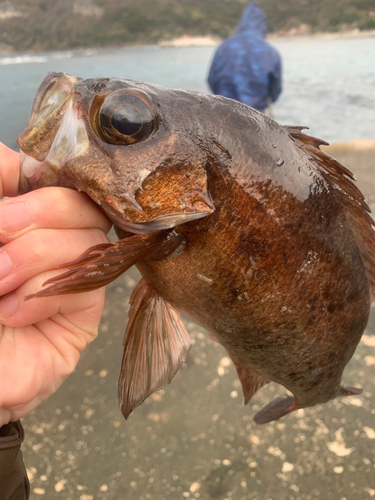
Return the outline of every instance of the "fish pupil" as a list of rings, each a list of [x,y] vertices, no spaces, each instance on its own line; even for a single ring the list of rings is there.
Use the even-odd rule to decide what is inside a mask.
[[[115,111],[111,118],[111,122],[113,127],[121,134],[127,136],[131,136],[137,133],[141,130],[142,126],[142,119],[139,112],[135,107],[129,105],[121,108]]]

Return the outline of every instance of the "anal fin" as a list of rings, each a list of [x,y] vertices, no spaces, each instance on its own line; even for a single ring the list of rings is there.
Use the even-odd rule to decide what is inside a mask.
[[[236,363],[234,363],[236,368],[239,379],[241,383],[244,396],[244,404],[247,405],[250,400],[255,393],[262,387],[270,381],[257,374],[253,369],[239,365]]]
[[[279,420],[280,418],[297,409],[298,409],[298,404],[294,397],[289,396],[285,398],[278,398],[272,401],[263,408],[255,416],[253,421],[257,424],[263,424],[268,423],[275,420]]]
[[[170,383],[188,354],[192,344],[188,333],[177,311],[156,292],[145,280],[141,279],[133,291],[130,301],[129,319],[124,338],[124,352],[118,388],[118,397],[123,415],[127,418],[136,406],[141,404],[146,398],[159,389]]]

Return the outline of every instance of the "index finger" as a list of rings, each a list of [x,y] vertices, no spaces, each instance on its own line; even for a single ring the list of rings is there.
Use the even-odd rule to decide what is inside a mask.
[[[10,197],[17,196],[18,192],[19,178],[19,154],[6,146],[0,142],[0,197],[5,196]]]

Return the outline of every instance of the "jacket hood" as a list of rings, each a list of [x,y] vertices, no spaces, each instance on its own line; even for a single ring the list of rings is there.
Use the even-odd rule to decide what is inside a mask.
[[[245,8],[243,12],[240,20],[237,26],[237,33],[243,33],[251,31],[256,32],[260,34],[265,37],[267,33],[267,21],[266,14],[257,2],[253,1]]]

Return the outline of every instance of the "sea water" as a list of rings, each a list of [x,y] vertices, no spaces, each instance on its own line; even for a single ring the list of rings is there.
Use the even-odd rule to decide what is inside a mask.
[[[310,133],[329,142],[336,142],[359,138],[375,139],[375,37],[368,38],[308,39],[286,40],[271,43],[279,50],[283,63],[283,92],[273,108],[276,121],[288,125],[303,125],[310,128]],[[216,47],[189,47],[169,48],[152,46],[106,50],[93,50],[30,54],[21,54],[0,57],[0,140],[11,147],[16,147],[16,139],[23,129],[27,121],[35,93],[40,83],[49,71],[64,71],[81,77],[107,77],[112,76],[134,78],[167,86],[210,93],[205,79]]]

